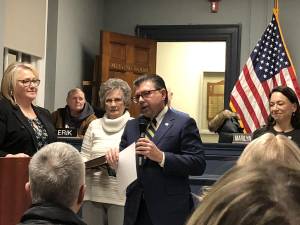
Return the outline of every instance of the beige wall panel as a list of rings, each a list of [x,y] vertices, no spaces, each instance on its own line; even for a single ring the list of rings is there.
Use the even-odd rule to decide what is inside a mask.
[[[4,47],[6,47],[32,55],[40,57],[44,57],[45,36],[47,8],[47,0],[5,0],[5,6],[4,43]]]

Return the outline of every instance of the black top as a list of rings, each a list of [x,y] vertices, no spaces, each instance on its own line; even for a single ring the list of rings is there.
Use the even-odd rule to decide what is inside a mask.
[[[0,157],[4,157],[5,155],[10,154],[24,153],[32,156],[39,148],[38,141],[35,132],[32,127],[28,120],[24,115],[18,106],[13,106],[8,100],[4,98],[0,98]],[[49,111],[43,108],[35,106],[32,106],[34,111],[42,125],[46,131],[48,136],[44,143],[47,144],[56,141],[56,130],[53,124],[52,125],[51,115]]]
[[[287,132],[279,132],[274,129],[273,126],[269,127],[265,126],[263,127],[258,129],[253,132],[252,136],[252,140],[266,133],[273,133],[275,135],[279,134],[287,136],[288,138],[292,140],[300,147],[300,129],[295,129],[291,131]]]
[[[20,225],[26,225],[24,224],[31,225],[43,224],[52,225],[86,225],[75,213],[68,208],[63,207],[55,204],[49,203],[43,203],[41,204],[36,204],[31,206],[25,213],[21,219],[21,223],[17,224]]]
[[[233,117],[226,119],[217,131],[217,132],[219,135],[219,143],[232,143],[233,139],[233,133],[243,133],[243,128],[241,128],[237,118],[236,117]]]

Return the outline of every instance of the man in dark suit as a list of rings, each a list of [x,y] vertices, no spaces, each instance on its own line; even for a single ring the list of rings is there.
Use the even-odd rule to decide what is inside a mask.
[[[190,213],[193,207],[193,202],[191,196],[188,175],[201,175],[204,171],[206,165],[203,153],[201,149],[201,141],[198,129],[194,120],[184,113],[169,109],[167,105],[168,100],[166,87],[162,78],[157,75],[144,75],[134,81],[135,90],[134,103],[139,104],[142,115],[142,117],[128,121],[121,139],[120,150],[124,149],[132,143],[136,141],[136,152],[138,156],[137,164],[138,179],[136,180],[127,187],[125,210],[124,225],[183,225]],[[107,160],[112,165],[116,165],[118,157],[118,153],[114,151],[107,152]],[[143,124],[144,118],[150,121],[145,133],[146,137],[141,137],[141,123]]]

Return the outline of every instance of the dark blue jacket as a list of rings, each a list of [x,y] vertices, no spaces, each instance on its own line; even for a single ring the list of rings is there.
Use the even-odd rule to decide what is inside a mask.
[[[190,190],[189,181],[189,175],[200,175],[204,172],[206,165],[201,145],[202,143],[200,138],[199,131],[194,120],[184,113],[174,111],[169,109],[163,119],[154,136],[153,141],[161,151],[165,152],[165,163],[163,168],[156,162],[149,159],[146,160],[142,167],[138,167],[138,179],[129,185],[126,193],[126,197],[124,225],[133,225],[136,220],[141,197],[145,199],[148,211],[152,221],[153,225],[183,225],[190,214],[193,207]],[[128,121],[121,139],[120,148],[122,150],[137,140],[140,136],[138,119]]]

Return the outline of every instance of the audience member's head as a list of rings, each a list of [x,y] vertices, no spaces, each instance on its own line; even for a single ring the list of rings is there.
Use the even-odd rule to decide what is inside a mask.
[[[32,200],[32,204],[45,202],[57,204],[72,209],[75,213],[79,210],[84,197],[85,185],[85,165],[79,152],[75,148],[68,144],[60,142],[55,142],[57,143],[48,144],[36,153],[32,158],[29,165],[29,183],[26,184],[26,190],[31,192]]]
[[[295,129],[299,129],[300,127],[300,107],[296,93],[289,87],[285,86],[278,86],[273,89],[272,90],[269,96],[269,102],[270,114],[268,118],[268,122],[267,125],[269,126],[273,126],[278,123],[286,123],[286,122],[290,123],[293,128]]]
[[[300,225],[300,171],[275,163],[269,163],[264,165],[259,165],[253,164],[242,166],[236,166],[226,173],[212,188],[188,221],[187,225]]]
[[[287,137],[283,135],[275,135],[271,133],[267,133],[250,142],[245,148],[237,162],[237,165],[240,166],[246,165],[250,163],[264,163],[272,161],[277,161],[294,168],[300,169],[300,150],[296,144],[291,140]]]
[[[121,79],[113,78],[106,80],[103,84],[102,82],[99,92],[99,94],[100,104],[102,109],[105,109],[106,115],[109,119],[115,119],[123,115],[125,111],[130,108],[129,107],[131,102],[131,89],[128,84],[128,83]]]
[[[80,113],[84,108],[86,101],[84,92],[79,88],[75,88],[73,89],[72,89],[68,92],[66,100],[68,106],[71,114],[72,116],[80,114]]]

